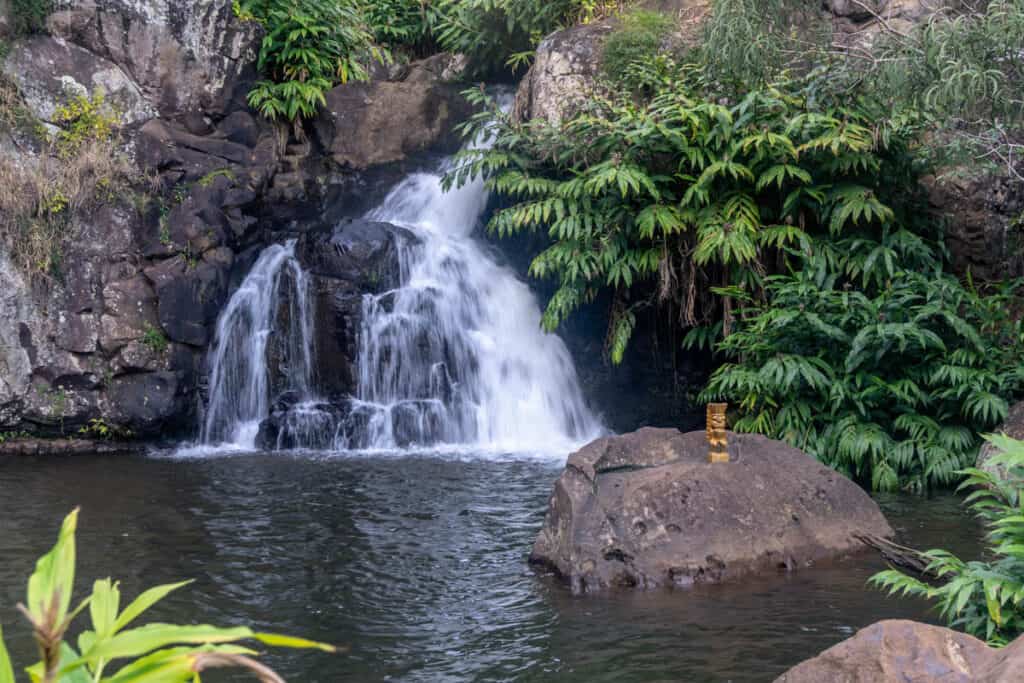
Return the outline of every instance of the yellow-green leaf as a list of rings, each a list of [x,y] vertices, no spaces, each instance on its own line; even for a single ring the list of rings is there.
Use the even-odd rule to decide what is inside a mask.
[[[339,649],[335,646],[324,643],[301,638],[277,634],[256,632],[254,635],[255,639],[267,645],[274,647],[280,647],[302,649],[318,649],[325,652],[335,653]]]
[[[72,593],[75,570],[75,532],[77,524],[78,507],[64,519],[56,544],[52,549],[37,561],[36,568],[29,579],[27,593],[28,609],[33,618],[40,623],[45,622],[47,612],[51,606],[55,606],[54,620],[56,624],[62,623],[67,615]]]
[[[114,633],[118,632],[141,614],[172,592],[191,583],[192,579],[176,583],[160,585],[146,590],[128,605],[122,613],[118,616],[114,625]]]

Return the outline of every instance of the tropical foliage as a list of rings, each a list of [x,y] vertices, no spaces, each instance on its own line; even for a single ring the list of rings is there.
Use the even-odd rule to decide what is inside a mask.
[[[612,362],[621,362],[641,312],[650,309],[690,330],[686,344],[716,350],[727,363],[715,374],[701,399],[726,399],[740,410],[736,427],[788,440],[874,489],[921,489],[954,484],[981,444],[979,433],[994,428],[1006,414],[1008,401],[1021,393],[1021,328],[1006,312],[1015,288],[990,297],[944,273],[942,223],[930,215],[916,181],[927,168],[920,140],[934,128],[931,114],[918,106],[897,107],[870,84],[855,85],[822,67],[797,76],[771,67],[754,74],[739,63],[729,70],[700,51],[684,59],[652,52],[657,24],[650,22],[643,41],[625,40],[611,58],[623,64],[576,116],[556,127],[543,122],[516,123],[478,92],[469,94],[487,110],[466,125],[465,134],[476,137],[489,125],[494,145],[465,151],[450,183],[481,174],[504,202],[488,225],[498,236],[539,231],[548,242],[531,263],[531,275],[558,281],[542,322],[551,331],[576,310],[604,293],[612,299],[606,347]],[[744,2],[725,0],[723,21]]]
[[[985,470],[967,469],[961,488],[972,491],[966,501],[987,526],[988,554],[992,559],[965,562],[946,550],[932,550],[925,553],[930,562],[927,573],[938,578],[939,586],[895,570],[884,571],[872,577],[871,582],[893,594],[915,595],[936,602],[949,624],[996,645],[1003,645],[1024,633],[1024,442],[1000,435],[988,438],[1001,452],[986,463]]]
[[[887,200],[895,186],[910,184],[905,152],[914,129],[908,120],[877,127],[870,111],[812,99],[813,80],[787,81],[752,91],[735,104],[721,104],[705,93],[706,84],[696,72],[671,68],[648,75],[648,83],[660,89],[652,99],[637,102],[630,96],[596,99],[588,110],[558,129],[541,122],[519,127],[499,112],[483,113],[467,125],[467,134],[476,136],[492,115],[500,119],[492,149],[467,150],[452,181],[459,182],[479,172],[511,205],[495,214],[489,228],[500,235],[543,229],[553,243],[533,260],[532,275],[557,278],[560,286],[548,305],[543,324],[551,330],[604,287],[613,290],[619,305],[610,326],[611,355],[617,362],[625,352],[636,311],[653,303],[674,306],[685,324],[697,322],[697,283],[712,283],[724,297],[725,331],[732,327],[732,299],[760,291],[767,266],[786,262],[792,247],[809,246],[813,237],[857,238],[858,259],[849,260],[850,277],[881,278],[896,271],[891,249],[895,243],[907,244],[914,258],[928,260],[932,252],[923,238],[902,230],[896,210]],[[706,317],[717,311],[708,305],[703,312]],[[855,268],[872,265],[865,274]]]
[[[336,84],[367,79],[371,62],[389,63],[394,52],[407,56],[420,56],[439,49],[465,55],[474,74],[492,74],[528,62],[537,43],[551,31],[576,21],[590,21],[619,9],[620,3],[614,0],[413,0],[306,0],[300,4],[287,0],[234,0],[234,12],[241,18],[258,22],[264,29],[257,65],[265,77],[249,93],[249,104],[269,118],[289,120],[312,117],[325,101],[325,93]]]
[[[247,627],[220,628],[208,625],[183,625],[152,623],[141,626],[132,625],[147,611],[171,593],[187,585],[189,581],[150,588],[122,608],[119,584],[108,578],[95,581],[90,594],[80,602],[73,602],[76,562],[75,535],[78,513],[75,509],[64,521],[54,547],[38,560],[35,570],[29,578],[26,601],[19,609],[30,623],[40,654],[40,661],[26,669],[32,683],[195,683],[202,671],[213,668],[232,667],[246,669],[266,683],[282,682],[280,677],[256,659],[259,653],[242,643],[252,641],[274,647],[311,648],[334,653],[336,647],[298,638],[254,631]],[[0,683],[15,683],[14,670],[0,632]],[[73,642],[68,635],[71,625],[87,609],[91,624]]]
[[[367,79],[367,60],[385,57],[376,46],[356,0],[305,0],[301,3],[284,0],[234,0],[235,13],[243,19],[257,21],[265,30],[258,56],[258,68],[267,77],[255,85],[248,95],[249,104],[269,118],[291,120],[311,117],[325,101],[325,92],[338,83]]]
[[[790,442],[838,470],[876,490],[924,489],[955,484],[959,471],[973,462],[980,442],[978,432],[994,428],[1007,416],[1007,397],[1019,394],[1024,384],[1020,322],[1010,320],[1005,311],[1017,288],[984,298],[938,270],[902,270],[901,265],[918,261],[910,251],[921,247],[909,234],[866,249],[857,238],[817,242],[817,253],[807,257],[800,271],[768,278],[765,304],[753,304],[739,315],[736,329],[717,348],[732,360],[715,371],[702,397],[730,400],[741,412],[734,429],[761,433]],[[857,282],[841,274],[883,278],[878,284]]]

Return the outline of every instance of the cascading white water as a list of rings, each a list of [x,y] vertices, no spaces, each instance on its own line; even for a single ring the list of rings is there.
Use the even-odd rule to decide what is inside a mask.
[[[227,444],[246,449],[254,448],[260,424],[269,413],[272,391],[269,364],[271,357],[278,366],[278,375],[285,377],[287,386],[275,388],[293,392],[300,400],[312,399],[313,357],[312,315],[310,310],[307,276],[295,259],[293,241],[283,245],[272,245],[264,250],[218,320],[215,342],[210,357],[209,397],[201,437],[203,444]]]
[[[415,173],[403,180],[367,218],[404,227],[416,235],[416,240],[397,239],[399,285],[394,290],[364,297],[359,343],[357,395],[344,403],[319,402],[314,391],[315,348],[308,278],[295,257],[295,243],[266,247],[219,319],[210,362],[209,399],[202,430],[202,444],[251,449],[268,438],[281,447],[390,450],[412,447],[465,446],[492,451],[567,451],[604,431],[585,403],[570,354],[559,336],[542,332],[540,307],[530,290],[510,269],[500,266],[474,238],[489,197],[481,179],[445,193],[441,181],[453,162],[445,162],[436,173]],[[259,429],[274,409],[266,436]]]
[[[343,433],[339,446],[389,449],[410,444],[474,444],[489,450],[565,450],[600,434],[603,428],[584,402],[571,355],[559,337],[541,330],[541,312],[532,291],[510,270],[499,265],[472,237],[486,208],[488,193],[480,179],[446,193],[441,181],[450,161],[436,173],[415,173],[401,182],[367,218],[406,227],[420,239],[418,244],[399,245],[403,283],[395,290],[365,298],[360,342],[358,400],[353,402],[354,426]]]

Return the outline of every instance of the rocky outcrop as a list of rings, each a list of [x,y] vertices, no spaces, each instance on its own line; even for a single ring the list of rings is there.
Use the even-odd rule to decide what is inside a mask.
[[[461,76],[461,60],[446,54],[441,54],[412,65],[406,72],[398,74],[395,80],[382,80],[338,86],[326,94],[327,106],[313,124],[317,141],[337,166],[347,169],[364,170],[368,167],[397,161],[428,149],[441,150],[458,146],[461,141],[451,135],[453,126],[471,114],[471,108],[460,93],[462,88],[454,82]]]
[[[351,422],[362,418],[349,402],[358,389],[358,345],[362,322],[364,295],[387,291],[400,283],[400,246],[416,243],[416,238],[411,232],[391,224],[351,218],[334,225],[322,225],[300,235],[295,250],[296,258],[309,278],[313,325],[313,392],[319,399],[316,404],[305,403],[292,391],[278,389],[271,415],[261,424],[257,444],[268,449],[303,447],[331,448],[339,431],[351,431]],[[269,362],[272,387],[287,387],[286,368],[281,368],[272,349]],[[279,315],[283,327],[295,316],[283,309]]]
[[[137,124],[152,118],[157,112],[140,90],[138,85],[117,65],[76,45],[47,36],[36,36],[18,43],[12,50],[3,66],[3,73],[17,84],[25,102],[37,119],[52,123],[57,108],[75,96],[87,96],[100,89],[124,124]]]
[[[296,246],[296,257],[311,278],[315,335],[314,344],[317,371],[316,386],[318,395],[333,400],[341,400],[355,394],[358,376],[356,368],[363,295],[385,291],[397,285],[399,276],[399,242],[413,243],[416,239],[411,233],[391,224],[362,220],[346,220],[335,226],[328,226],[303,234]]]
[[[513,110],[514,119],[521,121],[540,119],[555,126],[572,117],[595,91],[600,71],[605,39],[614,31],[618,24],[617,20],[612,19],[568,28],[547,36],[537,47],[535,61],[519,85]],[[647,8],[675,17],[676,29],[670,37],[671,42],[679,47],[692,44],[698,33],[701,21],[708,11],[708,0],[649,0],[642,4]]]
[[[365,208],[367,170],[454,141],[450,129],[469,111],[458,93],[461,62],[445,54],[383,73],[375,83],[340,86],[330,94],[332,107],[304,131],[262,120],[250,111],[244,98],[254,79],[259,26],[236,19],[229,0],[83,0],[57,4],[46,34],[14,40],[2,71],[16,84],[26,109],[45,124],[69,97],[103,90],[110,108],[120,115],[123,146],[139,171],[132,192],[110,198],[92,215],[75,215],[67,227],[72,237],[58,276],[44,283],[30,282],[0,253],[0,431],[23,431],[54,436],[74,433],[96,418],[144,437],[190,429],[199,403],[207,350],[218,314],[264,244],[297,236],[322,220],[332,226],[344,215],[359,215]],[[380,275],[374,265],[351,256],[346,279],[333,272],[315,276],[318,312],[331,332],[345,330],[333,344],[354,348],[361,288]],[[22,143],[12,131],[0,130],[0,152],[32,169],[41,149]],[[7,17],[8,0],[0,0],[0,15]],[[365,259],[385,258],[370,249]],[[351,370],[340,381],[351,385]],[[354,354],[348,347],[340,362]]]
[[[931,683],[939,681],[953,683],[1010,683],[1019,681],[1024,670],[1024,637],[1001,649],[991,648],[976,638],[946,628],[903,620],[888,620],[876,623],[861,630],[852,637],[830,648],[814,658],[802,663],[775,679],[775,683],[820,683],[827,681],[850,683],[876,683],[890,681],[908,683]]]
[[[971,172],[966,168],[963,174],[948,174],[941,178],[928,177],[924,180],[930,201],[935,210],[948,218],[946,241],[954,268],[961,273],[971,272],[974,278],[984,281],[1008,279],[1024,276],[1024,207],[1024,181],[996,172]],[[1018,171],[1024,173],[1024,164]]]
[[[684,586],[737,579],[749,573],[799,569],[862,550],[857,533],[890,537],[894,533],[873,501],[854,483],[793,447],[755,435],[729,434],[730,464],[708,464],[705,432],[680,433],[676,430],[646,428],[630,434],[601,438],[571,455],[550,499],[546,520],[530,554],[530,562],[552,569],[578,592],[617,587]]]
[[[906,33],[919,23],[938,10],[943,9],[944,3],[927,0],[824,0],[823,7],[832,14],[835,43],[846,45],[857,45],[869,47],[879,33],[885,30]]]
[[[152,108],[165,118],[173,118],[188,112],[201,112],[204,116],[219,118],[233,109],[232,98],[243,94],[255,75],[254,65],[259,35],[258,24],[236,19],[230,1],[224,0],[78,0],[73,3],[58,3],[58,10],[49,18],[48,25],[54,37],[76,44],[96,57],[114,63],[131,78]]]

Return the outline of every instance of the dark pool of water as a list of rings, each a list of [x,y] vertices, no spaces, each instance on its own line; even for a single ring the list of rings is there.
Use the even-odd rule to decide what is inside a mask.
[[[527,567],[526,555],[542,520],[551,486],[562,463],[544,459],[418,456],[344,457],[250,455],[176,461],[146,457],[0,460],[0,617],[10,646],[21,659],[31,653],[31,640],[14,610],[36,557],[52,544],[61,516],[80,504],[80,583],[112,575],[129,596],[152,584],[194,577],[197,582],[153,611],[153,618],[185,622],[244,623],[352,646],[349,655],[275,654],[269,659],[289,680],[331,683],[341,681],[769,681],[790,666],[851,635],[857,629],[881,618],[935,619],[923,603],[888,598],[864,586],[867,578],[884,565],[870,554],[836,567],[771,576],[737,585],[578,597]],[[962,513],[959,499],[948,495],[933,498],[891,497],[879,501],[904,542],[919,547],[943,546],[973,557],[977,552],[980,528]]]

